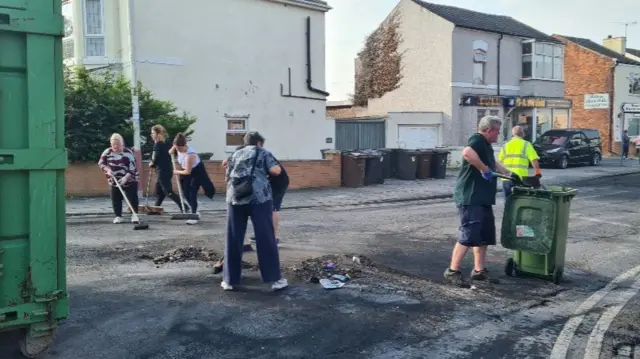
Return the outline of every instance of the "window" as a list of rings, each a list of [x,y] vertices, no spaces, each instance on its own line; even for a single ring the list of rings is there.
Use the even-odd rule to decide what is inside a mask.
[[[544,43],[526,42],[522,44],[522,78],[546,79],[551,80],[563,80],[563,69],[564,65],[563,56],[563,49],[562,45]]]
[[[559,129],[568,128],[569,126],[569,110],[567,109],[553,109],[553,128],[555,129]]]
[[[486,63],[474,63],[473,66],[473,84],[484,84],[485,64]]]
[[[627,126],[628,134],[631,138],[632,137],[640,136],[640,116],[638,115],[627,115]]]
[[[477,112],[477,125],[479,124],[480,120],[484,117],[489,115],[492,116],[499,116],[500,111],[498,110],[478,109]]]
[[[85,16],[85,53],[86,57],[102,57],[106,56],[104,32],[104,23],[103,0],[85,0],[84,6]]]
[[[228,147],[235,147],[240,146],[244,144],[244,136],[247,132],[247,117],[227,117],[226,141],[225,145]]]
[[[571,137],[570,141],[573,146],[580,146],[585,145],[587,144],[586,137],[581,133],[576,133]]]

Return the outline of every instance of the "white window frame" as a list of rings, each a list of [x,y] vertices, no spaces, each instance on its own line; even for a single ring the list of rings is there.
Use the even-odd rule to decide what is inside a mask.
[[[237,146],[231,146],[227,145],[226,134],[245,134],[249,132],[249,115],[225,115],[225,152],[230,153],[235,152]],[[229,121],[244,121],[244,130],[229,130]]]
[[[84,57],[90,59],[105,59],[107,56],[107,46],[105,34],[105,11],[104,4],[105,0],[97,0],[100,1],[101,14],[102,18],[101,25],[101,34],[88,34],[87,13],[86,0],[82,0],[83,15],[83,24],[84,46]],[[104,54],[99,56],[87,56],[87,39],[102,39],[104,44]]]
[[[531,56],[531,64],[532,68],[530,77],[523,77],[521,72],[521,78],[524,80],[539,80],[564,82],[564,63],[565,49],[563,45],[553,43],[536,41],[534,40],[526,40],[521,43],[532,43],[532,48],[531,55],[522,54],[521,63],[524,63],[524,56]],[[544,46],[549,44],[552,48],[551,61],[552,72],[551,78],[545,77],[544,74],[537,74],[536,72],[537,56],[542,56],[542,62],[544,67],[544,58],[550,55],[538,55],[537,52],[539,46]],[[558,77],[554,72],[555,65],[557,61],[561,61],[560,72]],[[555,53],[558,48],[562,50],[560,56],[556,56]]]

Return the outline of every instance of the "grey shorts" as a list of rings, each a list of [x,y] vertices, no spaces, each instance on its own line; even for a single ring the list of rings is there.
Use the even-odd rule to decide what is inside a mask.
[[[468,247],[476,247],[492,245],[496,245],[496,233],[495,218],[493,213],[492,206],[472,205],[458,206],[461,222],[459,243]]]

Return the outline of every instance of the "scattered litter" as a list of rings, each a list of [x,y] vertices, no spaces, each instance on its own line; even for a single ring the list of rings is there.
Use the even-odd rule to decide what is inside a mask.
[[[319,283],[319,279],[326,278],[341,281],[346,279],[346,281],[357,279],[362,276],[363,270],[371,270],[373,266],[371,261],[361,256],[360,266],[352,261],[352,255],[327,255],[319,257],[307,259],[293,266],[284,269],[288,275],[298,278],[310,283]],[[340,277],[333,277],[335,275]]]
[[[330,262],[325,265],[325,269],[329,271],[333,270],[333,269],[335,265],[333,262]]]
[[[326,289],[330,290],[331,289],[337,289],[342,288],[345,284],[342,282],[338,280],[324,279],[320,279],[319,281],[322,286]]]
[[[472,290],[476,290],[478,288],[474,285],[473,285],[469,288]]]
[[[357,256],[353,256],[352,261],[357,264],[361,264],[361,261],[359,257]]]
[[[311,277],[309,280],[309,283],[313,284],[317,284],[321,282],[320,281],[319,278],[315,277]]]
[[[341,282],[347,282],[349,279],[349,277],[344,275],[335,274],[331,276],[333,277],[332,278],[337,280]]]

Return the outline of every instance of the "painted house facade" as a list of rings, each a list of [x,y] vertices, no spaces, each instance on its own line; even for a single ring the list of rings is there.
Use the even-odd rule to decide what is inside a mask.
[[[573,101],[573,127],[599,129],[603,140],[603,151],[619,154],[622,133],[626,128],[632,138],[640,137],[640,62],[626,56],[626,48],[619,46],[625,43],[618,38],[610,37],[604,40],[602,45],[588,39],[557,35],[553,36],[566,44],[565,73],[565,96]]]
[[[216,160],[224,159],[240,144],[246,131],[260,131],[267,139],[267,146],[280,159],[321,159],[320,149],[332,148],[334,129],[325,119],[327,93],[325,89],[325,14],[331,8],[322,0],[191,0],[186,7],[169,0],[72,0],[66,2],[63,12],[69,16],[67,36],[64,40],[66,65],[83,65],[91,69],[107,68],[123,72],[127,77],[139,80],[159,98],[173,101],[181,110],[185,110],[198,117],[191,143],[200,152],[213,152]]]
[[[510,17],[482,13],[460,8],[429,3],[417,0],[401,0],[389,16],[398,16],[401,41],[399,51],[402,55],[402,79],[398,88],[385,94],[381,97],[368,99],[367,111],[370,116],[396,112],[409,113],[441,113],[441,116],[429,116],[431,122],[422,124],[439,133],[424,133],[424,135],[439,138],[438,146],[460,146],[465,144],[469,136],[476,131],[479,119],[486,115],[495,115],[505,118],[503,142],[509,138],[511,126],[518,124],[523,125],[529,139],[534,139],[548,129],[569,127],[571,123],[571,101],[564,98],[564,43]]]

